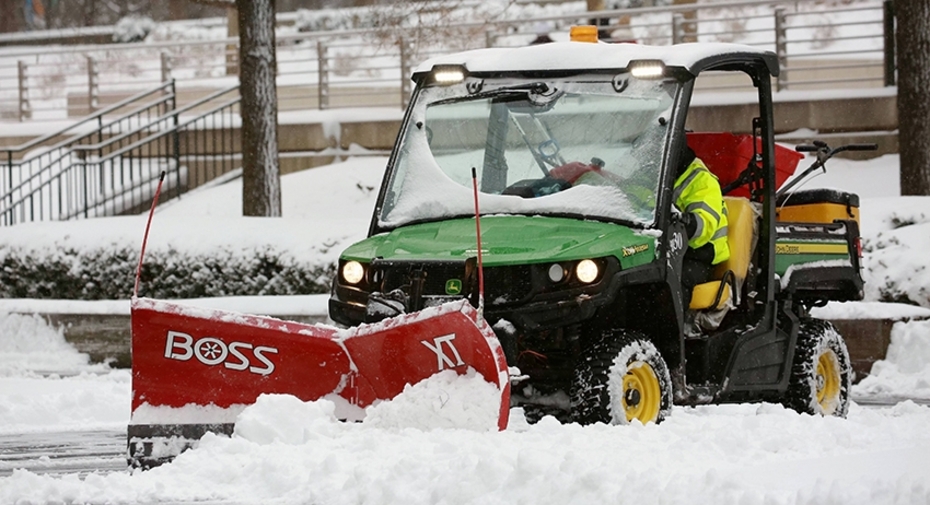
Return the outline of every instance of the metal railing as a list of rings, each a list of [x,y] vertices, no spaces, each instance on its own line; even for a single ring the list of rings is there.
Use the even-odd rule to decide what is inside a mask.
[[[169,81],[98,112],[68,128],[42,137],[20,146],[0,149],[4,159],[0,167],[0,226],[25,222],[97,217],[136,213],[145,209],[154,193],[160,173],[165,170],[168,174],[163,192],[167,200],[220,175],[238,168],[239,148],[235,130],[238,126],[238,85],[219,90],[179,108],[175,107],[175,82]],[[104,121],[104,117],[121,110],[125,111],[115,119]]]
[[[427,33],[415,28],[403,31],[380,28],[301,33],[295,26],[279,26],[277,38],[278,92],[280,111],[345,107],[402,106],[410,95],[409,70],[430,56],[465,49],[494,46],[510,47],[528,44],[540,23],[548,24],[555,36],[564,38],[571,24],[598,22],[606,39],[661,45],[691,41],[739,42],[777,52],[783,71],[774,84],[777,90],[831,87],[878,87],[895,85],[893,14],[890,0],[864,0],[848,3],[787,0],[741,0],[725,2],[576,13],[553,16],[451,24],[440,31],[431,26]],[[90,114],[141,89],[172,78],[177,82],[177,104],[191,103],[214,91],[238,83],[238,39],[220,37],[210,40],[196,40],[33,48],[0,48],[0,120],[15,121],[62,119]],[[727,90],[748,85],[712,80],[701,90]]]

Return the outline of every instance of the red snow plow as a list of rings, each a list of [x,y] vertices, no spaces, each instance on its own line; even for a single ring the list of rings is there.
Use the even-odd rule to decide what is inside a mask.
[[[407,388],[447,369],[463,374],[472,370],[498,389],[491,402],[497,402],[497,428],[503,430],[507,426],[510,402],[510,380],[506,357],[495,334],[477,309],[464,299],[344,330],[322,325],[313,325],[219,310],[205,309],[138,297],[142,266],[149,229],[164,177],[163,172],[153,201],[142,244],[131,305],[132,413],[128,432],[128,462],[132,468],[148,468],[162,464],[196,443],[207,432],[232,435],[237,415],[262,394],[290,394],[304,401],[327,399],[343,407],[344,419],[363,418],[362,410],[378,401],[394,399]]]
[[[399,395],[405,388],[449,368],[463,374],[470,368],[500,389],[499,429],[506,427],[509,409],[509,378],[505,357],[492,330],[467,301],[455,302],[348,330],[194,307],[136,297],[132,302],[132,419],[128,431],[130,466],[148,468],[172,459],[208,431],[231,435],[236,415],[264,393],[291,394],[305,401],[329,398],[362,408]]]

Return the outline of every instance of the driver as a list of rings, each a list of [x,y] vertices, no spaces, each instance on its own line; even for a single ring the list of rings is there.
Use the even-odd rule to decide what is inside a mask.
[[[714,266],[728,259],[730,255],[727,239],[727,215],[718,179],[695,154],[693,150],[685,143],[676,175],[673,193],[675,205],[682,213],[682,220],[685,225],[688,238],[688,248],[685,254],[682,275],[683,302],[686,309],[690,302],[694,286],[710,280]]]

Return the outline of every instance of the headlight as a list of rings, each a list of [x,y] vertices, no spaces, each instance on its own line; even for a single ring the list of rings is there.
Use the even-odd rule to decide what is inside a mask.
[[[595,281],[599,275],[599,267],[597,263],[590,259],[586,259],[581,261],[576,265],[575,272],[578,280],[584,283],[591,283]]]
[[[354,261],[347,261],[342,268],[342,276],[345,281],[350,284],[357,284],[364,278],[365,270],[361,263]]]
[[[561,282],[565,277],[565,269],[560,264],[556,263],[550,266],[548,270],[548,276],[551,282],[556,283]]]

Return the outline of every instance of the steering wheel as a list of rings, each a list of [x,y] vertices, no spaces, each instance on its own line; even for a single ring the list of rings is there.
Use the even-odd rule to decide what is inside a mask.
[[[554,167],[564,164],[564,161],[560,160],[560,148],[554,139],[549,139],[540,143],[537,148],[538,157],[551,166]]]

